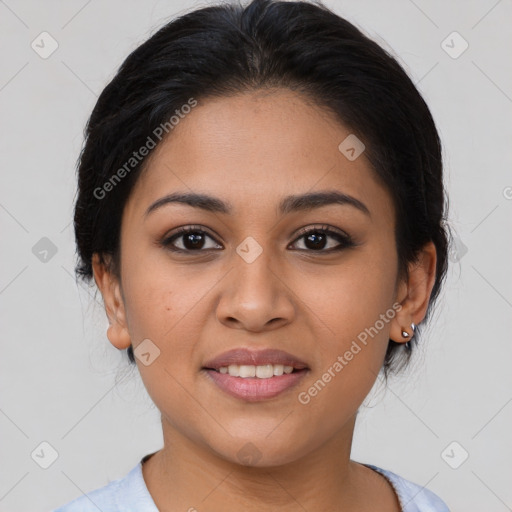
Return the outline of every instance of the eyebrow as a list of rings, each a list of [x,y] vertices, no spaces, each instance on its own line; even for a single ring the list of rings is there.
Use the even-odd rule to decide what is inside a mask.
[[[356,198],[347,194],[336,191],[321,191],[296,195],[291,195],[284,198],[279,205],[279,211],[281,215],[288,214],[292,212],[305,211],[333,204],[348,205],[357,209],[369,217],[371,217],[370,211],[365,204]],[[210,212],[226,214],[231,214],[233,210],[233,205],[218,198],[204,194],[183,192],[174,192],[159,199],[149,206],[144,215],[145,218],[152,212],[168,204],[175,203],[184,204]]]

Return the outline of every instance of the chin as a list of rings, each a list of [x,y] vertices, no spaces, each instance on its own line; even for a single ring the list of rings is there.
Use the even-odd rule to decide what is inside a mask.
[[[259,468],[265,468],[282,466],[294,462],[300,458],[303,454],[298,452],[298,448],[296,444],[290,443],[289,436],[286,440],[276,437],[271,443],[266,435],[259,438],[248,439],[228,440],[228,445],[222,450],[216,450],[210,446],[217,455],[231,463],[246,467]]]

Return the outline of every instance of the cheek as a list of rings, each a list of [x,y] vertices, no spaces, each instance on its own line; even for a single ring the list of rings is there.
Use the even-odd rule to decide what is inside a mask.
[[[151,246],[150,242],[141,235],[141,242],[136,244],[135,234],[131,233],[132,237],[128,236],[125,242],[122,265],[123,285],[129,329],[134,346],[144,338],[153,339],[162,350],[168,345],[168,340],[174,338],[174,332],[178,324],[201,298],[200,289],[196,289],[189,283],[178,266],[171,266],[166,258],[165,250]]]
[[[394,283],[393,279],[383,279],[384,269],[378,265],[370,266],[365,265],[360,269],[356,265],[349,270],[336,272],[336,278],[325,281],[323,292],[319,290],[309,293],[309,297],[305,302],[313,304],[316,319],[315,332],[321,333],[315,340],[320,358],[314,376],[298,390],[298,401],[312,423],[318,423],[312,428],[327,435],[338,425],[344,424],[351,415],[355,413],[372,388],[382,365],[388,343],[391,322],[395,315],[395,311],[392,307]],[[394,276],[389,268],[385,268],[389,275]],[[305,295],[309,288],[305,286],[303,291]],[[329,417],[328,421],[321,420]]]
[[[319,408],[317,417],[321,417],[323,408],[332,407],[331,413],[334,424],[346,420],[346,415],[355,412],[371,389],[383,363],[389,340],[389,331],[396,312],[392,307],[395,282],[395,253],[388,251],[389,257],[382,257],[387,251],[368,247],[344,265],[340,265],[323,277],[315,276],[307,286],[309,280],[303,281],[298,293],[314,312],[314,332],[319,333],[315,340],[320,358],[314,379],[301,388],[303,400],[299,400],[307,410],[311,407],[310,413]]]
[[[304,267],[295,281],[293,290],[305,305],[306,316],[317,322],[316,329],[323,339],[332,341],[331,345],[341,348],[350,340],[355,338],[366,329],[371,327],[392,305],[395,282],[395,256],[392,252],[389,257],[384,257],[381,249],[367,247],[364,251],[354,252],[352,257],[347,259],[346,263],[326,268],[314,273]],[[387,338],[389,323],[381,327],[383,338]],[[308,315],[307,311],[314,313]]]
[[[208,290],[213,289],[221,277],[212,272],[187,271],[176,266],[171,268],[169,264],[147,265],[142,259],[125,271],[125,289],[126,309],[130,334],[136,355],[138,344],[147,338],[156,345],[158,356],[151,365],[146,366],[137,361],[141,376],[148,391],[155,403],[159,404],[164,396],[172,396],[179,397],[183,395],[183,388],[193,389],[202,361],[203,354],[198,349],[198,342],[205,338],[205,322],[212,314],[212,305],[208,299]]]
[[[190,286],[186,286],[175,278],[171,279],[169,275],[159,277],[157,273],[147,272],[143,274],[143,279],[132,279],[126,293],[126,309],[130,333],[134,345],[144,338],[148,338],[154,341],[164,355],[172,350],[175,356],[179,353],[180,349],[191,344],[179,343],[183,338],[183,330],[186,326],[189,339],[194,336],[194,324],[188,326],[186,319],[194,309],[194,305],[200,301],[202,294]],[[142,278],[142,272],[138,273]]]
[[[201,298],[199,291],[185,286],[174,278],[159,276],[157,272],[140,272],[139,276],[145,275],[143,279],[132,279],[126,295],[130,334],[136,355],[138,343],[148,339],[158,348],[148,345],[156,354],[148,365],[136,358],[137,364],[141,378],[150,397],[161,411],[168,409],[171,402],[177,410],[185,410],[190,396],[185,390],[193,389],[199,362],[195,340],[201,337],[201,322],[193,321],[200,309],[197,305]]]

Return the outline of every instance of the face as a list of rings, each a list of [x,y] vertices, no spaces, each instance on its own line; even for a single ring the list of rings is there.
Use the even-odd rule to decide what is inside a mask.
[[[244,449],[258,451],[253,465],[274,465],[288,463],[319,448],[335,436],[350,436],[357,410],[372,386],[381,367],[390,335],[399,331],[396,306],[402,288],[398,287],[393,204],[388,191],[378,182],[364,153],[351,161],[337,148],[351,131],[292,91],[277,90],[201,101],[153,152],[125,207],[122,218],[120,302],[109,338],[117,348],[126,348],[131,341],[136,354],[143,353],[145,361],[135,358],[147,391],[162,414],[165,435],[181,436],[229,461],[239,462]],[[205,365],[211,359],[237,347],[250,350],[277,349],[292,355],[308,367],[284,377],[288,383],[274,396],[262,396],[262,384],[255,395],[236,396],[218,385]],[[207,195],[215,200],[213,211],[181,202],[155,202],[175,193]],[[339,194],[344,200],[293,201],[293,197],[315,193]],[[266,391],[280,388],[278,384],[268,384]],[[224,381],[238,378],[219,373]],[[180,229],[190,227],[191,233],[179,233]]]

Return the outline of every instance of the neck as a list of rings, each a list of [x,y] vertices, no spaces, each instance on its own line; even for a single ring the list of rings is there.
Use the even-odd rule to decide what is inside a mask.
[[[355,415],[348,424],[320,447],[286,464],[261,467],[243,465],[221,457],[207,446],[192,441],[163,420],[164,448],[151,456],[143,466],[143,473],[146,484],[159,510],[163,512],[174,510],[207,510],[211,512],[245,510],[249,512],[275,508],[284,511],[331,509],[347,511],[358,510],[369,488],[362,481],[382,484],[382,477],[361,465],[350,460],[350,453],[355,420]]]

